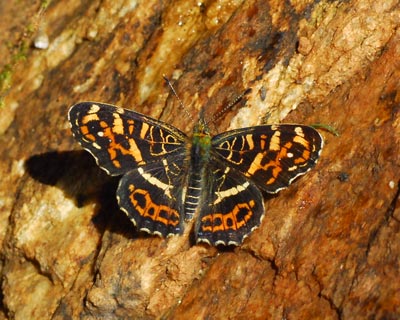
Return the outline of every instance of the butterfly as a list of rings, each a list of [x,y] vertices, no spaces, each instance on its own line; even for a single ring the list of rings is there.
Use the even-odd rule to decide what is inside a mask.
[[[240,245],[247,236],[260,225],[265,212],[262,191],[273,194],[289,186],[297,177],[306,173],[316,164],[323,146],[323,140],[319,132],[309,126],[291,124],[261,125],[229,131],[212,136],[208,125],[202,115],[194,127],[191,137],[171,125],[136,112],[107,104],[94,102],[82,102],[70,107],[69,118],[73,135],[83,148],[90,152],[96,160],[97,164],[111,176],[122,176],[117,189],[117,199],[119,206],[127,215],[139,230],[164,237],[182,233],[188,222],[193,221],[193,232],[197,242],[203,242],[213,245]]]

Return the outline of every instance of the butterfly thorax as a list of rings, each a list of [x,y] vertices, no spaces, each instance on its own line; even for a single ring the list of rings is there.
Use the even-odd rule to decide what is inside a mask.
[[[190,220],[196,212],[200,202],[201,192],[203,188],[205,170],[210,158],[211,142],[211,136],[209,132],[209,129],[204,120],[200,120],[193,129],[192,141],[190,155],[190,163],[191,161],[190,170],[188,176],[188,180],[185,204],[185,220]]]
[[[211,145],[211,137],[208,126],[206,125],[204,121],[199,121],[199,123],[194,127],[192,139],[192,161],[196,159],[201,158],[198,160],[206,160],[209,158],[209,154]]]

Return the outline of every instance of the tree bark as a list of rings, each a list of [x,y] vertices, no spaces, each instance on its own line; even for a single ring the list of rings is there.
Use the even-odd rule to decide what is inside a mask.
[[[398,1],[196,1],[73,1],[52,1],[48,6],[26,2],[1,4],[1,61],[0,158],[0,224],[2,292],[3,299],[2,318],[29,319],[94,318],[121,319],[245,319],[394,319],[400,317],[400,217],[399,194],[400,172],[400,43],[399,22],[400,6]],[[139,233],[118,206],[115,197],[118,179],[107,176],[72,138],[67,117],[69,106],[86,100],[110,103],[137,111],[171,124],[190,135],[201,109],[213,124],[214,133],[264,123],[282,123],[321,124],[325,145],[319,162],[315,168],[277,196],[265,196],[266,214],[260,227],[237,248],[221,248],[192,244],[187,235],[164,239]],[[163,79],[164,74],[171,80],[186,109],[185,114]],[[37,35],[49,37],[49,48],[38,49]],[[232,108],[223,109],[249,88],[251,92]]]

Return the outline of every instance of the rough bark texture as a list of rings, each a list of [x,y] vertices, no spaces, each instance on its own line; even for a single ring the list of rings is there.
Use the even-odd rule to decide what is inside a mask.
[[[28,1],[0,3],[1,78],[12,81],[2,83],[3,106],[0,110],[0,227],[3,318],[28,319],[100,318],[115,319],[151,319],[156,317],[179,319],[394,319],[400,317],[400,235],[399,231],[400,135],[400,6],[398,1],[383,0],[335,1],[207,1],[72,1],[54,1],[44,10]],[[190,134],[193,123],[182,111],[162,78],[163,73],[174,80],[176,91],[195,120],[202,107],[210,118],[248,88],[252,88],[245,101],[226,113],[217,125],[218,131],[266,122],[317,123],[333,126],[341,135],[322,130],[326,144],[317,167],[278,196],[266,198],[266,214],[262,225],[239,247],[222,250],[204,245],[191,245],[187,237],[176,237],[166,240],[137,233],[128,219],[118,208],[115,199],[116,179],[108,178],[72,138],[67,121],[67,109],[77,101],[96,100],[130,108],[170,123]],[[33,41],[32,29],[49,36],[50,46],[44,50],[29,47],[23,50],[24,59],[18,59],[23,43]]]

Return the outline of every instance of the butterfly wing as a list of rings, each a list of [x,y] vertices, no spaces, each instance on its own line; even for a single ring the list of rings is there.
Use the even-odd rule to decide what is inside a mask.
[[[187,139],[185,134],[171,126],[141,114],[132,111],[101,103],[84,102],[74,105],[69,112],[69,118],[74,136],[84,148],[94,156],[98,165],[110,175],[122,175],[117,192],[117,199],[120,207],[128,216],[137,228],[144,231],[162,236],[166,236],[182,232],[183,224],[182,212],[183,200],[182,192],[183,180],[186,176],[182,169],[188,165],[186,157]]]
[[[109,174],[114,176],[123,174],[139,166],[145,165],[151,162],[157,162],[164,158],[184,153],[187,138],[185,134],[177,129],[171,126],[136,112],[101,103],[89,102],[84,102],[74,105],[69,112],[69,119],[71,126],[73,135],[83,147],[93,155],[98,165]]]
[[[243,175],[257,184],[258,187],[269,193],[276,193],[290,185],[294,179],[310,170],[316,163],[319,157],[323,144],[323,140],[318,131],[311,127],[307,126],[286,124],[280,125],[268,125],[258,126],[230,131],[214,136],[212,140],[213,152],[214,155],[233,169],[238,171]]]
[[[209,165],[204,191],[198,219],[195,225],[195,231],[197,242],[205,242],[211,245],[240,245],[249,234],[260,225],[264,214],[263,198],[261,192],[254,183],[233,169],[218,161],[213,161]]]
[[[294,125],[265,125],[229,131],[212,137],[212,153],[206,181],[198,220],[195,229],[198,242],[206,242],[213,245],[240,245],[244,238],[260,225],[264,214],[263,197],[258,187],[269,193],[275,193],[288,186],[297,177],[305,173],[313,167],[317,161],[323,144],[322,138],[316,130],[308,126]]]
[[[184,157],[179,156],[164,158],[162,162],[155,162],[133,170],[123,176],[120,181],[117,191],[117,199],[120,207],[137,227],[139,230],[165,237],[174,234],[181,234],[183,230],[183,197],[182,193],[184,182],[186,176],[183,170],[186,166]]]

